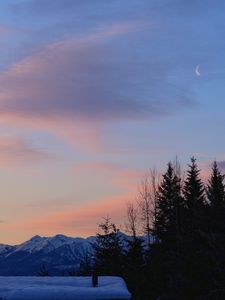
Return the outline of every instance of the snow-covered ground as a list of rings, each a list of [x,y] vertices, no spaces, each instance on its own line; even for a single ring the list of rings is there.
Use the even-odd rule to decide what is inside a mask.
[[[99,282],[98,287],[92,287],[91,277],[19,277],[0,277],[0,299],[9,300],[112,300],[116,299],[125,300],[132,298],[130,294],[123,279],[119,277],[108,277],[110,276],[99,277]]]

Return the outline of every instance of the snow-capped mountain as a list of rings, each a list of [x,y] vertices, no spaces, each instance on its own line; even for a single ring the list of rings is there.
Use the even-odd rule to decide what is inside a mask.
[[[87,258],[91,259],[93,252],[93,245],[96,240],[94,236],[86,238],[75,237],[75,238],[66,236],[61,234],[51,237],[43,237],[36,235],[29,240],[19,245],[13,246],[0,244],[0,276],[37,275],[44,265],[49,271],[50,275],[60,275],[68,273],[70,271],[75,271],[79,270],[80,264],[87,262]],[[122,247],[126,249],[128,245],[127,241],[132,238],[121,232],[117,232],[120,239]],[[145,240],[143,236],[143,241]]]
[[[88,255],[91,256],[93,250],[92,245],[95,241],[95,237],[83,238],[71,238],[61,234],[51,237],[41,237],[36,235],[29,240],[19,245],[13,246],[0,244],[0,275],[36,275],[42,266],[45,265],[49,270],[52,275],[56,275],[63,271],[67,271],[73,269],[78,269],[81,261]]]
[[[29,240],[25,242],[20,245],[16,246],[15,252],[21,251],[25,251],[31,253],[42,251],[45,253],[48,253],[64,245],[77,244],[81,243],[85,243],[85,239],[81,238],[76,238],[68,237],[60,234],[53,237],[41,237],[37,235],[33,237]]]

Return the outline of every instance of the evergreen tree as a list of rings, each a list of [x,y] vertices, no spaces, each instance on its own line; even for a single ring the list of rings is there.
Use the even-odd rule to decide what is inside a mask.
[[[190,232],[192,234],[195,230],[200,229],[203,221],[203,217],[205,205],[205,192],[204,185],[200,177],[200,171],[196,163],[196,160],[193,156],[191,159],[191,164],[188,165],[189,169],[187,172],[187,176],[184,185],[183,193],[186,207],[186,223],[187,227],[186,230]]]
[[[179,249],[181,229],[181,213],[183,204],[183,200],[181,194],[181,181],[175,173],[171,163],[169,163],[167,170],[163,176],[161,184],[159,185],[156,197],[156,212],[153,233],[155,237],[156,243],[151,246],[150,253],[150,258],[148,263],[149,273],[148,275],[151,279],[151,283],[149,282],[151,289],[149,296],[154,297],[160,297],[163,299],[164,295],[168,295],[169,299],[177,299],[175,296],[175,291],[177,288],[177,274],[179,266]]]
[[[208,182],[207,189],[206,189],[208,201],[210,206],[209,213],[209,218],[210,218],[209,222],[210,226],[209,226],[211,231],[217,233],[225,233],[225,187],[223,182],[225,177],[225,175],[222,175],[218,168],[216,161],[214,161],[210,178]]]
[[[128,240],[127,250],[124,256],[125,263],[124,266],[123,274],[128,286],[128,287],[132,293],[133,297],[133,299],[139,299],[141,294],[143,294],[143,290],[145,286],[145,275],[146,275],[144,267],[145,267],[144,256],[144,250],[143,239],[142,239],[138,237],[134,237],[130,240]]]
[[[225,207],[225,187],[223,182],[225,177],[225,175],[222,175],[218,168],[217,163],[218,162],[214,161],[212,169],[212,173],[207,186],[207,195],[210,205],[210,206],[215,207],[222,208],[220,207]]]
[[[210,253],[214,263],[212,268],[211,273],[213,273],[214,288],[220,289],[220,294],[223,290],[223,297],[225,297],[225,288],[224,290],[225,282],[225,258],[224,254],[225,244],[225,187],[223,182],[225,176],[221,174],[219,170],[216,162],[213,163],[212,171],[207,187],[207,197],[209,202],[208,215],[208,225],[210,233],[209,235],[211,238],[211,245],[212,245]]]
[[[122,248],[118,230],[115,224],[111,223],[111,219],[107,217],[103,223],[99,224],[99,227],[102,232],[97,234],[96,242],[93,246],[94,248],[95,264],[95,268],[99,274],[104,275],[120,275],[122,271]]]
[[[171,163],[169,163],[166,173],[163,175],[163,179],[158,189],[156,200],[156,215],[155,219],[153,232],[157,240],[161,242],[168,242],[177,239],[179,235],[180,229],[180,214],[182,205],[181,188],[180,179],[175,174]]]
[[[192,157],[184,184],[183,192],[185,204],[185,221],[184,234],[182,242],[183,267],[182,268],[184,277],[186,281],[186,287],[189,287],[186,293],[189,297],[191,299],[199,297],[211,289],[212,281],[213,259],[211,255],[212,251],[212,247],[208,232],[207,215],[207,206],[205,194],[205,188],[200,176],[200,171],[197,166],[196,159]]]

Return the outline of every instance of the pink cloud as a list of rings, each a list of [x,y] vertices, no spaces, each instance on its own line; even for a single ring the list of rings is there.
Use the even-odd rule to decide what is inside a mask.
[[[130,58],[130,62],[120,58],[119,51],[124,55],[123,49],[117,49],[118,39],[114,44],[114,39],[123,38],[131,33],[137,33],[144,25],[140,22],[123,22],[115,24],[104,29],[100,28],[85,35],[77,37],[72,37],[49,44],[37,52],[13,65],[6,71],[0,74],[0,123],[23,128],[47,130],[80,150],[97,151],[105,150],[106,146],[102,137],[104,133],[103,129],[106,123],[122,120],[133,120],[148,115],[157,115],[162,111],[160,101],[145,103],[140,99],[153,99],[150,94],[143,95],[143,91],[152,90],[145,87],[147,75],[143,73],[136,74],[137,61]],[[135,89],[131,90],[132,82],[135,82]]]
[[[50,44],[45,47],[35,55],[28,57],[13,65],[6,71],[0,75],[0,82],[2,86],[0,97],[0,109],[1,114],[8,113],[15,113],[19,116],[26,115],[29,119],[29,114],[33,116],[43,116],[56,115],[66,117],[76,116],[76,119],[80,117],[79,113],[82,112],[81,119],[86,115],[91,116],[93,112],[88,110],[80,101],[86,102],[85,97],[89,96],[87,89],[90,85],[89,78],[81,78],[89,72],[93,75],[94,69],[92,69],[93,62],[96,65],[95,59],[99,63],[98,59],[101,54],[101,47],[97,47],[98,43],[107,38],[123,34],[132,30],[135,24],[116,24],[103,31],[98,31],[79,38],[71,38]],[[63,95],[63,99],[59,98]],[[90,95],[93,97],[97,95]]]
[[[74,168],[75,171],[92,171],[98,173],[104,174],[104,176],[108,176],[112,185],[112,186],[124,188],[130,191],[134,191],[138,188],[137,187],[141,177],[142,179],[144,172],[144,170],[138,169],[130,169],[118,164],[105,162],[90,162],[88,163],[80,163],[75,165]]]
[[[31,236],[35,234],[46,235],[53,235],[60,232],[68,235],[77,236],[85,236],[94,235],[98,229],[98,224],[101,223],[104,217],[110,216],[117,226],[123,225],[123,219],[125,222],[126,208],[127,201],[133,200],[133,196],[130,194],[126,194],[104,199],[94,203],[90,203],[86,205],[74,206],[67,207],[63,211],[45,214],[40,216],[38,215],[30,217],[26,217],[20,222],[12,223],[5,226],[1,226],[0,231],[7,229],[7,231],[12,232],[20,230],[25,233]]]
[[[25,140],[18,138],[7,136],[9,137],[3,136],[5,137],[0,137],[0,166],[3,167],[9,166],[22,163],[31,162],[36,163],[34,162],[39,162],[44,160],[48,160],[53,158],[53,156],[42,150],[41,149],[37,149],[28,144]]]
[[[38,52],[24,59],[13,65],[6,71],[0,74],[0,83],[1,87],[0,98],[0,123],[37,129],[45,129],[73,143],[77,148],[89,150],[98,150],[104,146],[101,139],[103,125],[116,119],[131,118],[143,110],[143,105],[135,97],[124,100],[125,91],[120,94],[121,81],[115,73],[115,67],[112,59],[115,55],[113,48],[106,46],[115,38],[140,30],[142,24],[135,22],[126,22],[115,24],[105,29],[99,29],[79,37],[71,37],[45,46]],[[123,75],[124,80],[127,77]]]

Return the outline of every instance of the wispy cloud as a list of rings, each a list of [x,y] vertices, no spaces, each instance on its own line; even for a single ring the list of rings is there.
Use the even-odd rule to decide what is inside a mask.
[[[195,151],[205,151],[211,155],[199,158],[206,163],[200,165],[205,179],[210,172],[209,161],[221,146],[221,139],[217,134],[223,126],[224,94],[223,82],[225,45],[224,40],[224,1],[198,0],[194,1],[166,0],[95,0],[9,0],[0,2],[0,35],[2,39],[0,71],[0,134],[4,135],[0,141],[0,167],[13,166],[15,176],[7,175],[5,188],[1,195],[8,197],[7,188],[14,184],[16,191],[10,194],[4,217],[7,223],[0,226],[5,239],[18,233],[39,234],[53,234],[60,231],[74,235],[90,234],[99,219],[109,213],[119,220],[124,211],[124,203],[135,196],[136,185],[142,176],[142,168],[166,163],[177,151],[183,161]],[[53,157],[44,149],[49,149],[62,159],[52,166],[43,164],[33,167],[35,162],[45,162]],[[203,75],[197,79],[193,70],[199,63]],[[219,166],[224,169],[222,154],[219,158]],[[33,168],[16,169],[26,163]],[[211,113],[215,116],[217,122],[212,122]],[[43,137],[36,143],[36,136]],[[29,217],[24,218],[25,212],[29,212]],[[13,202],[14,212],[9,207]],[[87,181],[91,182],[87,192]],[[27,190],[28,174],[30,183]],[[39,180],[36,186],[37,173]]]
[[[24,218],[21,221],[8,224],[7,227],[10,232],[15,230],[16,228],[31,236],[36,233],[42,235],[52,235],[63,231],[66,234],[76,236],[87,236],[94,235],[98,229],[98,224],[101,223],[102,219],[108,215],[118,226],[124,223],[126,212],[126,205],[128,201],[133,200],[133,195],[129,194],[125,194],[123,195],[116,196],[109,198],[100,200],[94,203],[90,203],[86,205],[72,206],[65,208],[59,212],[51,212],[38,215]],[[0,231],[4,229],[0,227]]]
[[[174,92],[173,99],[165,95],[173,92],[173,86],[166,83],[166,69],[152,60],[149,64],[149,70],[144,66],[144,62],[133,61],[125,58],[125,49],[117,49],[113,46],[109,48],[107,43],[112,43],[111,39],[116,38],[123,34],[133,32],[134,24],[117,24],[107,29],[90,34],[85,37],[68,39],[48,45],[37,54],[21,61],[0,76],[0,83],[2,87],[0,97],[0,115],[10,113],[28,117],[37,116],[60,116],[64,118],[70,118],[108,121],[118,119],[140,119],[171,112],[173,106],[179,104],[178,97],[182,96]],[[119,55],[123,56],[121,61]]]
[[[43,150],[34,147],[24,140],[16,137],[0,137],[0,166],[3,167],[8,166],[12,166],[12,164],[15,168],[15,164],[28,163],[35,163],[39,162],[53,159],[53,156]]]
[[[0,110],[1,122],[12,125],[43,129],[53,132],[73,142],[78,148],[92,150],[101,148],[101,131],[103,124],[120,120],[133,120],[152,119],[174,113],[174,109],[189,107],[192,102],[185,92],[167,82],[167,73],[171,66],[166,64],[164,66],[153,57],[141,59],[142,44],[128,49],[122,42],[127,39],[129,43],[141,32],[148,30],[142,21],[126,21],[103,28],[98,28],[80,36],[71,37],[46,45],[38,52],[17,62],[0,75]]]
[[[145,170],[139,169],[135,169],[127,168],[124,166],[117,164],[113,163],[99,162],[92,162],[88,163],[80,163],[74,166],[75,173],[76,172],[93,172],[94,174],[98,174],[100,173],[103,177],[104,175],[105,181],[108,177],[112,186],[116,188],[121,188],[131,192],[132,190],[134,194],[135,194],[138,184],[140,180],[145,172]]]

